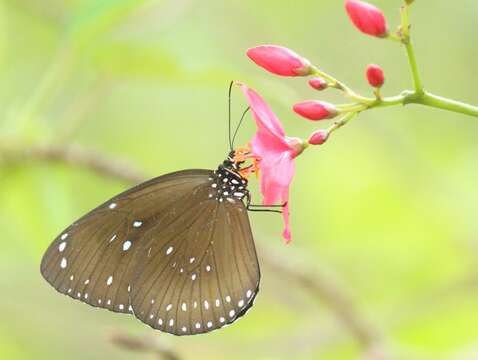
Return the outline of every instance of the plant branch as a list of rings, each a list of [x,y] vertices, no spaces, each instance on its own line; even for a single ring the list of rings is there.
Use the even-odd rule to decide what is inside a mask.
[[[97,152],[88,150],[76,145],[61,145],[57,146],[36,146],[14,147],[0,147],[0,166],[6,166],[22,164],[27,162],[36,161],[42,161],[58,163],[62,163],[76,167],[82,167],[93,171],[99,175],[126,182],[135,184],[145,180],[145,175],[131,165],[122,160],[116,159]]]
[[[134,352],[149,353],[153,353],[157,354],[157,359],[162,360],[179,360],[181,359],[178,354],[169,349],[165,345],[161,343],[157,337],[136,337],[126,334],[116,333],[111,336],[111,342],[121,348],[130,351]]]
[[[406,4],[401,7],[401,36],[402,42],[405,46],[410,67],[414,84],[416,94],[423,94],[423,86],[420,75],[410,36],[409,8]]]
[[[265,265],[269,267],[275,275],[285,280],[289,280],[299,285],[322,305],[327,306],[335,316],[338,321],[364,349],[375,348],[383,343],[383,337],[377,329],[367,320],[360,315],[351,299],[338,283],[316,269],[308,269],[303,264],[291,263],[290,256],[286,258],[280,255],[270,247],[262,243],[260,246],[261,259]]]

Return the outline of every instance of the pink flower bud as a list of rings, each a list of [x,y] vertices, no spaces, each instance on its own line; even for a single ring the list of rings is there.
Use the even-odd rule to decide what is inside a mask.
[[[328,85],[327,81],[322,78],[318,77],[314,78],[313,78],[308,81],[309,85],[313,88],[320,91],[325,89],[329,86]]]
[[[312,145],[320,145],[326,142],[329,136],[329,132],[326,130],[321,129],[316,131],[315,131],[309,136],[308,143]]]
[[[388,28],[386,20],[381,10],[374,6],[363,1],[355,0],[346,0],[345,3],[346,10],[353,24],[362,32],[369,35],[379,37],[386,37],[388,34]]]
[[[384,80],[385,80],[383,71],[380,66],[372,64],[369,64],[366,71],[366,76],[368,81],[370,85],[374,87],[379,88],[384,84]]]
[[[338,113],[337,109],[332,104],[316,100],[312,100],[298,103],[293,106],[293,110],[298,114],[308,119],[315,121],[325,119],[329,119],[335,117]]]
[[[258,65],[270,72],[277,75],[284,76],[308,76],[311,72],[311,65],[309,61],[287,48],[274,45],[263,45],[254,47],[247,50],[247,56]]]

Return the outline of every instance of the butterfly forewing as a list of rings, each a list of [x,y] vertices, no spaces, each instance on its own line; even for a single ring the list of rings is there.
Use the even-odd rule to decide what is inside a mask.
[[[175,208],[174,204],[182,204],[186,207],[194,190],[207,182],[211,171],[205,170],[189,170],[166,175],[149,181],[131,189],[113,198],[86,215],[62,232],[50,246],[42,260],[41,271],[46,280],[54,286],[58,291],[92,305],[119,312],[131,312],[129,297],[132,287],[132,278],[135,273],[137,262],[142,260],[135,256],[145,235],[157,224],[162,213]]]
[[[137,318],[155,328],[177,335],[187,335],[208,332],[233,322],[249,308],[258,291],[260,276],[258,263],[246,208],[241,200],[232,198],[218,199],[214,172],[207,170],[186,170],[159,177],[137,186],[113,198],[89,213],[66,229],[50,246],[43,258],[41,268],[43,276],[59,291],[94,306],[106,308],[113,311],[134,313]]]

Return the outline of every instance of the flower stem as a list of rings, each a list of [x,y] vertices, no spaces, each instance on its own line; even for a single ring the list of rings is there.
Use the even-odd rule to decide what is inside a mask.
[[[312,74],[322,77],[330,83],[332,87],[334,87],[342,91],[351,99],[357,102],[364,104],[369,104],[373,103],[376,99],[364,97],[358,94],[345,84],[327,73],[321,70],[314,66],[313,66],[312,70]]]
[[[401,7],[401,38],[406,50],[409,63],[416,93],[420,94],[424,92],[422,83],[415,55],[410,36],[409,8],[408,4]]]
[[[478,117],[478,107],[468,104],[454,100],[442,97],[428,92],[424,92],[420,97],[413,98],[413,97],[409,99],[405,98],[404,104],[409,103],[414,103],[441,109],[463,114],[475,117]]]

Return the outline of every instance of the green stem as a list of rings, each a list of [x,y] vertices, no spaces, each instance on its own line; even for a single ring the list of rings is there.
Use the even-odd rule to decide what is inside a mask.
[[[365,104],[369,104],[373,103],[376,99],[364,97],[358,94],[345,84],[327,73],[321,70],[314,66],[312,68],[312,75],[320,76],[332,85],[329,85],[345,92],[346,95],[351,99],[357,102]]]
[[[468,104],[454,100],[435,95],[428,92],[424,92],[422,96],[416,97],[416,94],[409,99],[405,98],[404,104],[409,103],[414,103],[432,107],[449,111],[463,114],[475,117],[478,117],[478,107]]]
[[[423,86],[420,75],[415,55],[410,36],[409,7],[408,5],[403,5],[401,9],[401,34],[402,42],[405,47],[411,71],[414,84],[415,92],[419,94],[423,93]]]
[[[418,93],[423,93],[423,86],[418,69],[417,63],[412,44],[411,45],[410,39],[405,45],[412,75],[414,84],[415,91]]]

